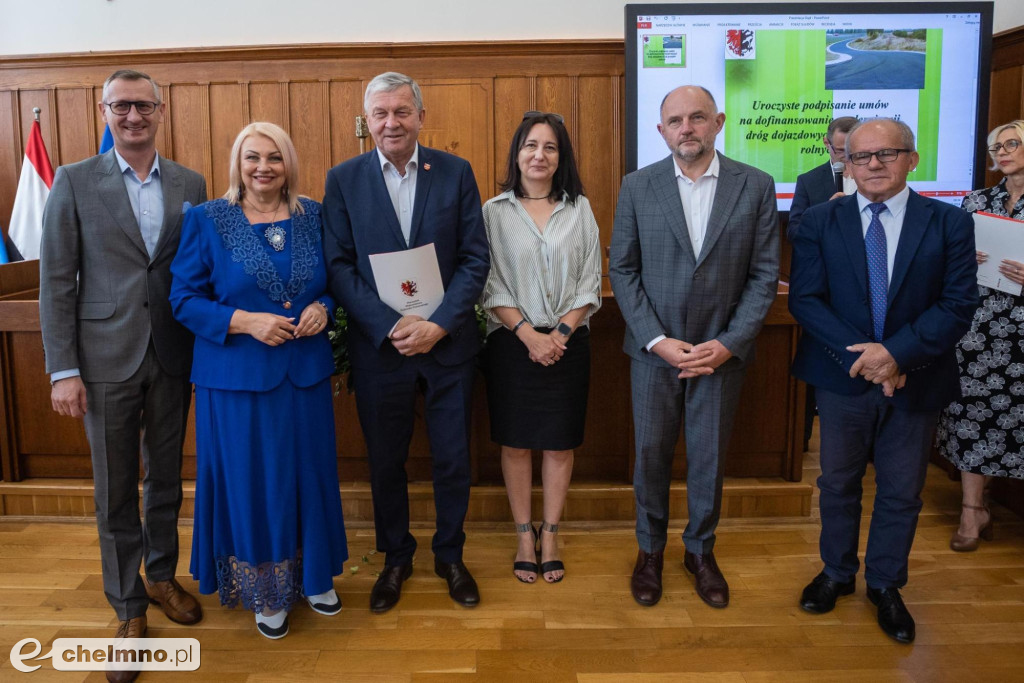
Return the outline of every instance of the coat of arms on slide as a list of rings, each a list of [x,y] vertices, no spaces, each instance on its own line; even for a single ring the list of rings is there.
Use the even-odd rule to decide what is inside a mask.
[[[726,59],[754,59],[756,56],[754,31],[747,29],[731,29],[726,32]]]

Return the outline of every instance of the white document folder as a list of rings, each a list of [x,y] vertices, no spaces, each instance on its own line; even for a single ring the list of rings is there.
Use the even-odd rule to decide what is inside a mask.
[[[1015,295],[1021,295],[1022,286],[1002,275],[998,269],[1001,262],[1005,259],[1024,262],[1024,222],[1007,217],[982,212],[974,213],[976,249],[989,255],[985,262],[978,265],[978,284]]]
[[[370,255],[369,258],[378,294],[381,300],[401,315],[418,315],[428,320],[441,303],[445,294],[434,245],[430,244],[412,249]]]

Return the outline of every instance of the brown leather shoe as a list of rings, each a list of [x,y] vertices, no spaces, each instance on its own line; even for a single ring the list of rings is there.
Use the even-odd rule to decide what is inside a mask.
[[[696,593],[708,605],[717,608],[725,608],[729,602],[729,592],[728,585],[715,560],[713,553],[701,554],[694,554],[687,551],[684,556],[684,567],[695,576]]]
[[[633,597],[640,605],[651,606],[656,605],[662,595],[662,573],[664,556],[663,551],[649,553],[639,550],[630,585]]]
[[[147,630],[147,619],[145,615],[120,622],[116,633],[114,637],[118,639],[125,638],[141,638],[145,637]],[[137,670],[116,670],[112,671],[106,671],[106,679],[111,683],[130,683],[136,679],[140,672]]]
[[[202,619],[202,609],[195,597],[184,590],[173,577],[169,580],[151,583],[146,579],[146,590],[151,603],[159,605],[170,620],[183,625],[193,625]]]

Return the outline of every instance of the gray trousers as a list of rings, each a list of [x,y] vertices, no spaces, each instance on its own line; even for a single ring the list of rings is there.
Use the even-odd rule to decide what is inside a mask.
[[[634,489],[637,509],[636,535],[640,548],[648,553],[662,551],[666,546],[672,461],[681,426],[685,421],[688,521],[682,537],[686,550],[697,555],[711,552],[715,542],[715,531],[720,515],[724,461],[744,374],[743,369],[685,380],[678,379],[678,370],[655,366],[634,359],[631,364],[632,399],[635,439]]]
[[[152,581],[168,580],[175,575],[178,557],[177,521],[182,499],[181,476],[182,454],[191,390],[187,375],[171,377],[162,370],[151,343],[142,364],[127,381],[114,383],[86,382],[87,408],[84,423],[91,450],[97,526],[99,533],[104,591],[120,621],[144,615],[149,603],[140,574],[140,565],[144,562],[147,577]],[[143,519],[139,513],[138,488],[140,449],[144,468],[143,491]]]

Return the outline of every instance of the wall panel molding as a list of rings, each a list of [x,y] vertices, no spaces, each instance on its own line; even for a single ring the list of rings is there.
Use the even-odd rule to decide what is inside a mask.
[[[32,106],[40,106],[44,141],[54,166],[75,162],[97,151],[104,124],[96,109],[104,79],[117,68],[137,68],[151,74],[159,83],[168,108],[157,144],[161,153],[205,175],[211,198],[225,192],[230,145],[238,131],[251,120],[270,120],[290,131],[300,154],[300,192],[320,200],[328,168],[360,152],[354,121],[361,112],[362,93],[368,80],[382,71],[399,70],[417,79],[424,88],[427,117],[421,140],[467,158],[473,165],[483,199],[493,196],[502,173],[510,135],[526,110],[539,109],[563,113],[577,148],[587,150],[580,169],[586,184],[605,195],[617,192],[622,173],[621,91],[624,65],[622,40],[573,40],[399,44],[314,45],[179,49],[0,57],[0,107],[9,96],[12,118],[0,117],[0,132],[10,136],[13,155],[0,154],[0,189],[0,222],[9,223]],[[613,217],[613,200],[600,200],[598,220],[607,243]],[[595,97],[594,80],[610,83],[610,97]],[[587,136],[601,138],[581,145]]]

